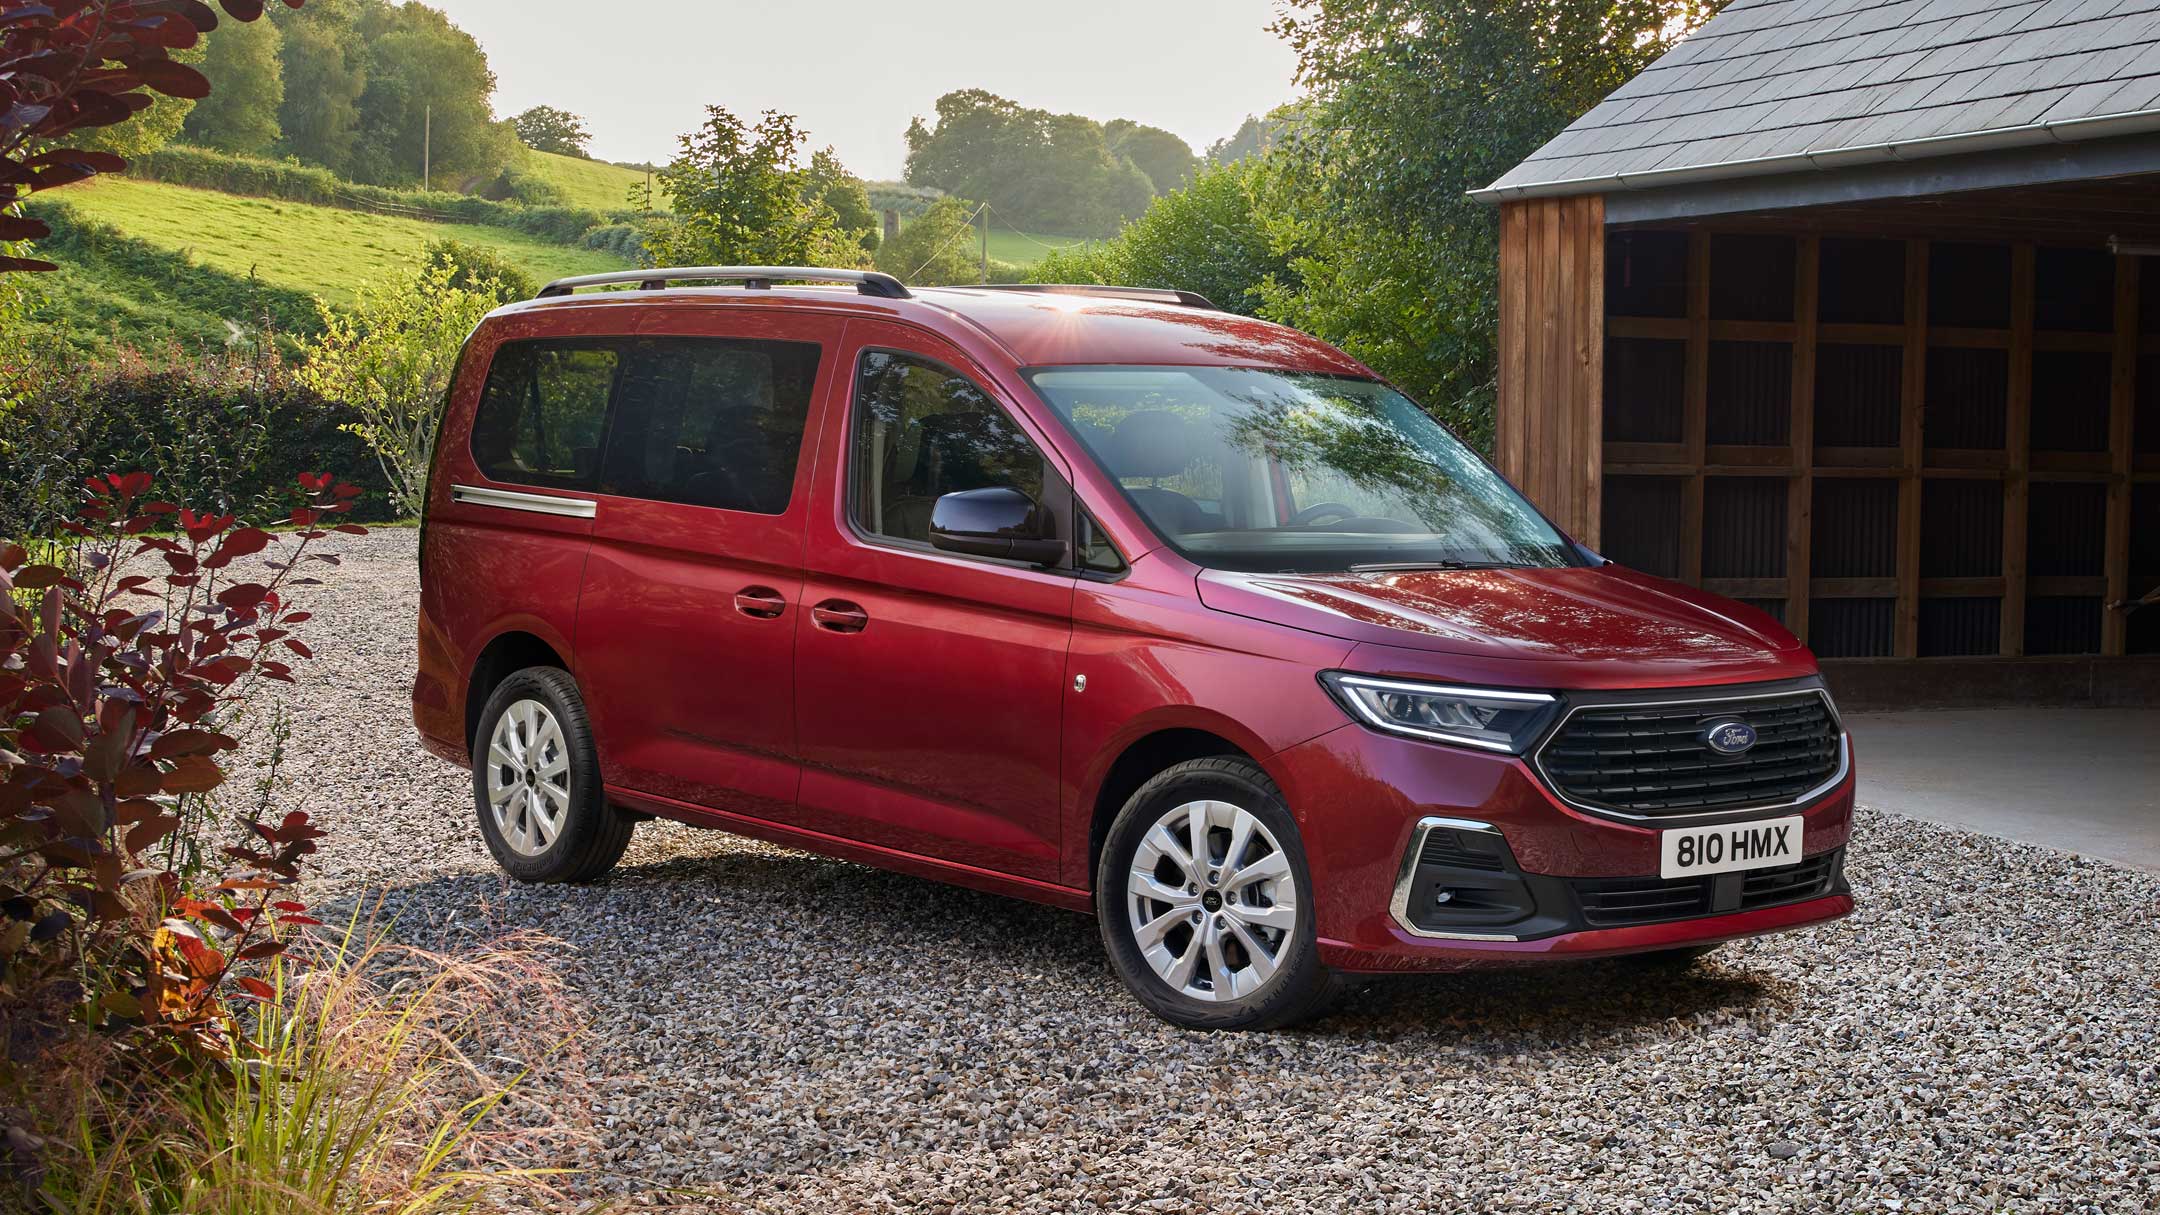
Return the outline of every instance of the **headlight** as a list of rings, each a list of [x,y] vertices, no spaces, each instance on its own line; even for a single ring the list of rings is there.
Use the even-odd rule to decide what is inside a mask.
[[[1353,716],[1376,729],[1395,734],[1519,755],[1539,736],[1558,710],[1558,699],[1550,694],[1417,683],[1332,671],[1321,674],[1322,683]]]

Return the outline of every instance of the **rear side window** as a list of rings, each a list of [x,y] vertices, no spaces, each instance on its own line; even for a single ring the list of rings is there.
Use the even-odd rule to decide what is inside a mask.
[[[789,505],[821,350],[814,343],[698,338],[650,338],[627,345],[617,398],[616,421],[606,449],[603,493],[762,514],[783,514]]]
[[[858,371],[852,441],[852,499],[855,522],[864,532],[893,539],[928,544],[931,508],[939,495],[970,489],[1008,486],[1042,502],[1045,465],[1043,456],[991,396],[957,371],[918,357],[887,351],[871,351],[863,355]]]
[[[595,483],[607,410],[619,363],[618,351],[605,344],[536,341],[504,344],[494,356],[474,422],[471,445],[477,465],[489,480],[570,489],[590,489]]]

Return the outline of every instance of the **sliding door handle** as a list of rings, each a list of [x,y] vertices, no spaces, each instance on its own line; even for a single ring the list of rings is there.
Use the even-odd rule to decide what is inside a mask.
[[[783,596],[772,588],[761,586],[752,586],[739,591],[734,597],[734,605],[741,614],[757,619],[773,619],[782,615],[787,605]]]
[[[845,600],[831,599],[815,605],[811,610],[812,620],[817,627],[837,633],[860,633],[868,626],[869,617],[866,611],[858,605]]]

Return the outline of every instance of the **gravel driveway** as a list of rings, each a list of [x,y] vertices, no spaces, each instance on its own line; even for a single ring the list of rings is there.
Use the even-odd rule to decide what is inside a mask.
[[[473,823],[468,778],[419,750],[410,723],[416,533],[395,529],[337,543],[346,563],[310,595],[318,653],[293,701],[305,715],[286,760],[292,793],[330,828],[315,895],[386,887],[402,933],[436,942],[514,925],[567,941],[561,965],[590,1008],[585,1064],[604,1144],[580,1166],[595,1188],[684,1209],[847,1212],[863,1210],[2160,1211],[2160,877],[1866,811],[1850,861],[1861,911],[1844,923],[1731,947],[1687,975],[1646,975],[1615,964],[1383,981],[1298,1032],[1242,1036],[1180,1032],[1150,1018],[1119,990],[1089,919],[665,823],[642,825],[621,870],[592,888],[513,888],[496,874]]]

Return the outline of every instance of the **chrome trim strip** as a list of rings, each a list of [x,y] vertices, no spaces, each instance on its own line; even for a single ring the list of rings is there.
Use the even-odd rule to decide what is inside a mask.
[[[1514,942],[1521,939],[1514,935],[1447,932],[1421,929],[1408,916],[1408,901],[1419,855],[1430,832],[1436,829],[1448,829],[1489,834],[1504,839],[1504,834],[1492,824],[1475,820],[1433,816],[1421,818],[1414,828],[1409,846],[1405,850],[1390,905],[1391,916],[1399,927],[1410,934],[1423,939],[1498,942]]]
[[[1568,806],[1594,816],[1638,826],[1690,826],[1737,820],[1798,808],[1818,800],[1841,784],[1851,772],[1851,751],[1848,732],[1827,689],[1814,687],[1727,696],[1697,696],[1657,701],[1612,700],[1573,704],[1530,755],[1530,766],[1548,792]],[[1542,757],[1576,713],[1592,709],[1622,708],[1627,709],[1719,704],[1791,697],[1811,693],[1820,697],[1838,733],[1838,765],[1828,780],[1788,801],[1676,814],[1649,814],[1619,810],[1582,802],[1568,796],[1546,772]]]
[[[573,518],[595,518],[597,511],[597,502],[591,499],[556,496],[455,484],[451,487],[453,502]]]

